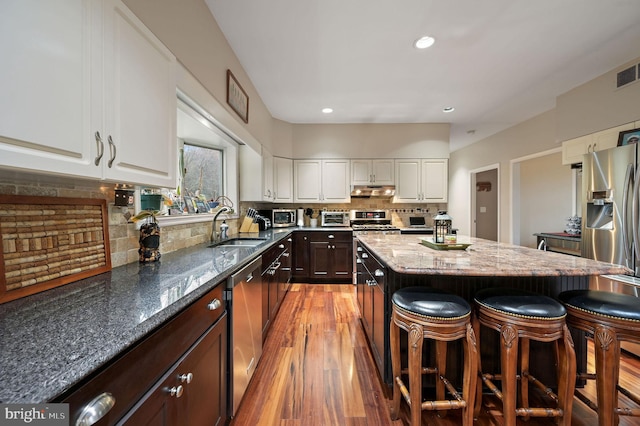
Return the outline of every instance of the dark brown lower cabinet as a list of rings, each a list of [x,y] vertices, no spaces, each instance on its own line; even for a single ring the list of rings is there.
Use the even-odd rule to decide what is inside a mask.
[[[132,410],[119,424],[132,426],[145,425],[187,425],[191,426],[208,425],[222,425],[226,420],[226,382],[225,378],[227,341],[227,313],[202,336],[194,345],[138,403]]]
[[[353,259],[352,255],[353,247],[352,231],[343,231],[331,232],[317,231],[315,232],[309,232],[309,279],[313,281],[351,282],[353,278],[352,274],[353,264]]]

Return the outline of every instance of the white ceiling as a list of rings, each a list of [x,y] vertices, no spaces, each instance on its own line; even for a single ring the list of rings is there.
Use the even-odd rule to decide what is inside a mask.
[[[451,123],[451,151],[455,150],[553,108],[557,96],[635,58],[640,56],[640,0],[273,0],[205,0],[264,103],[275,118],[293,123]],[[426,50],[413,49],[412,42],[423,34],[436,37],[436,45]],[[335,112],[329,115],[321,114],[322,107],[332,107]],[[456,111],[446,114],[441,111],[446,106],[454,106]]]

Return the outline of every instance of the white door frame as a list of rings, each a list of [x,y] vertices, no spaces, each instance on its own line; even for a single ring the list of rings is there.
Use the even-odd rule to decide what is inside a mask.
[[[476,235],[476,178],[478,173],[491,170],[497,170],[497,189],[496,187],[497,195],[497,217],[496,219],[498,224],[497,229],[497,241],[500,241],[500,213],[501,209],[500,207],[501,201],[500,180],[500,163],[496,163],[475,169],[469,171],[470,177],[470,192],[471,196],[470,205],[470,227],[469,225],[470,232],[470,236],[475,237]]]

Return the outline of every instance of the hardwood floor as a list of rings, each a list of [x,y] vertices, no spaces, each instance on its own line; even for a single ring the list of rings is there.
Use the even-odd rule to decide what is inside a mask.
[[[294,284],[283,301],[278,315],[270,330],[264,345],[262,357],[232,425],[295,426],[399,426],[408,424],[408,413],[404,402],[400,420],[391,421],[386,397],[381,386],[360,322],[352,285],[328,285]],[[492,398],[485,396],[483,411],[475,424],[479,426],[499,426],[503,424],[499,410]],[[575,398],[572,426],[597,426],[596,414]],[[452,426],[461,424],[458,412],[452,410],[442,419],[432,412],[423,412],[422,425]],[[640,373],[640,362],[635,358],[624,361],[621,371],[621,382],[638,384]],[[533,426],[555,424],[552,419],[532,419],[526,422],[519,419],[518,424]],[[621,417],[620,426],[640,425],[640,418]],[[583,391],[593,397],[594,386],[590,384]],[[621,405],[630,403],[621,396]]]

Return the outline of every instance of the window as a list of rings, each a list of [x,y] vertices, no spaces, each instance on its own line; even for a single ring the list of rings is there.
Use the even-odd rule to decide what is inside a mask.
[[[198,146],[185,142],[181,153],[182,159],[182,186],[181,191],[183,195],[196,198],[203,198],[209,201],[213,201],[220,195],[224,195],[223,166],[223,151],[220,149]]]

